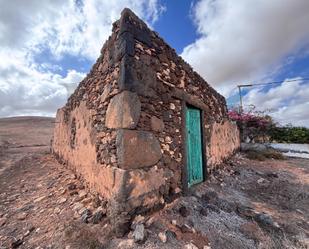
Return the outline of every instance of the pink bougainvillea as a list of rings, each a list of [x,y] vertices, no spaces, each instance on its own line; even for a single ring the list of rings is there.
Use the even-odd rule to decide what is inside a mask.
[[[239,113],[238,111],[234,110],[230,110],[228,113],[230,119],[234,121],[237,121],[245,123],[251,123],[252,125],[263,126],[270,124],[272,121],[271,117],[267,115],[263,115],[250,112],[245,112]]]
[[[273,125],[274,124],[272,118],[268,115],[262,112],[254,112],[253,110],[246,112],[238,112],[237,110],[233,109],[228,112],[229,118],[237,123],[242,135],[242,140],[248,140],[248,138],[250,142],[263,141],[267,140],[267,134],[269,130]]]

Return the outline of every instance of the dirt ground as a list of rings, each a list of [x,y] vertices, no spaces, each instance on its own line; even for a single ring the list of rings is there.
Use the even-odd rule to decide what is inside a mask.
[[[191,190],[191,194],[182,197],[166,205],[164,209],[147,216],[137,216],[133,222],[131,232],[123,238],[118,239],[111,236],[109,221],[105,214],[106,210],[104,201],[94,193],[90,193],[80,179],[62,165],[58,164],[50,153],[49,148],[54,119],[50,118],[25,117],[17,118],[0,119],[0,249],[9,248],[63,248],[67,249],[80,248],[150,248],[224,249],[230,248],[309,248],[309,226],[308,222],[309,192],[309,159],[266,160],[262,161],[249,160],[243,154],[238,154],[224,165],[205,182]],[[133,231],[142,226],[145,230],[141,232],[144,238],[140,243],[134,242],[135,236]]]

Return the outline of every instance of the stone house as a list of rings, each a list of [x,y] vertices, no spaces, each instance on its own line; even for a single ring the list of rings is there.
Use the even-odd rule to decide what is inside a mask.
[[[109,202],[112,212],[132,214],[146,211],[164,204],[168,200],[187,191],[191,187],[205,180],[210,173],[239,147],[239,132],[236,126],[228,120],[225,98],[218,93],[200,76],[167,44],[129,9],[124,9],[119,20],[114,23],[112,33],[102,48],[100,56],[86,77],[81,82],[64,107],[58,109],[52,144],[52,150],[56,157],[83,178],[92,190],[96,191]]]

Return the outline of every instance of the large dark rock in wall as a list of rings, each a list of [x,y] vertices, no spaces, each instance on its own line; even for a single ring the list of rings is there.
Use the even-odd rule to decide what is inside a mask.
[[[141,108],[141,104],[139,98],[136,93],[128,91],[124,91],[119,94],[113,97],[110,102],[107,109],[106,115],[106,119],[105,124],[107,128],[125,128],[134,129],[138,122],[140,116]]]
[[[142,62],[138,61],[131,57],[126,55],[121,59],[120,70],[120,75],[118,81],[118,85],[120,90],[126,90],[138,93],[140,95],[150,97],[154,97],[156,94],[154,90],[153,90],[156,86],[157,81],[155,73],[153,69]]]
[[[145,131],[129,130],[122,129],[117,131],[116,144],[117,148],[117,152],[118,164],[121,168],[126,169],[131,169],[144,167],[148,167],[154,165],[159,161],[162,156],[160,143],[156,137],[150,132]]]
[[[122,11],[120,22],[120,29],[119,34],[123,34],[124,33],[129,32],[133,34],[134,38],[148,45],[149,46],[151,46],[151,32],[144,22],[141,22],[139,18],[130,10],[130,9],[126,8]]]

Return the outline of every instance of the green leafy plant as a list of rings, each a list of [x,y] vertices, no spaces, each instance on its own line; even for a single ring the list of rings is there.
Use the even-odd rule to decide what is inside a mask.
[[[288,126],[277,126],[272,128],[269,133],[272,141],[280,142],[280,143],[284,142],[289,143],[309,143],[309,129],[305,127],[293,127],[290,125],[286,125]]]

